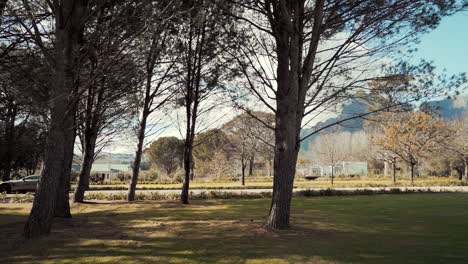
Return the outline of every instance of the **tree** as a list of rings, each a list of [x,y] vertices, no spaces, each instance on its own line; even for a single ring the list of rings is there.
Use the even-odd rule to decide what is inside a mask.
[[[147,131],[148,120],[151,114],[160,109],[175,95],[173,78],[174,74],[173,70],[178,55],[174,53],[174,48],[173,44],[176,30],[173,23],[179,8],[180,1],[173,5],[173,1],[161,1],[148,3],[147,23],[151,25],[138,39],[139,58],[144,74],[144,84],[138,94],[139,95],[136,101],[137,111],[140,113],[137,131],[137,148],[131,177],[127,195],[127,201],[133,201],[135,198],[136,185],[137,185],[143,151],[144,143]]]
[[[32,170],[42,156],[43,152],[41,149],[44,143],[44,133],[46,130],[46,119],[44,113],[48,112],[44,102],[48,99],[43,96],[44,88],[39,80],[46,82],[43,60],[32,52],[25,50],[15,50],[10,52],[4,56],[0,65],[0,72],[2,80],[0,84],[0,170],[2,173],[2,180],[6,181],[10,179],[11,173],[23,169]],[[36,79],[29,78],[29,74],[34,75]],[[36,140],[27,140],[27,135]]]
[[[353,155],[351,133],[347,132],[343,132],[335,131],[336,132],[320,133],[318,136],[311,144],[310,148],[313,152],[313,159],[322,164],[327,165],[331,167],[331,183],[333,186],[335,173],[335,168],[339,162],[342,162],[346,160],[350,160]]]
[[[36,192],[32,208],[24,229],[24,237],[29,238],[41,236],[49,233],[51,228],[53,216],[71,217],[68,198],[69,184],[75,134],[75,118],[76,100],[74,96],[76,89],[77,58],[79,53],[84,25],[88,10],[88,0],[54,0],[49,7],[54,15],[55,36],[54,51],[50,52],[45,48],[38,25],[35,20],[29,1],[24,1],[26,12],[32,21],[32,28],[24,27],[36,38],[36,43],[42,50],[52,68],[50,119],[47,140],[45,165],[40,185]]]
[[[412,185],[414,181],[414,172],[415,166],[427,155],[437,149],[437,143],[448,137],[445,131],[446,127],[441,121],[437,120],[428,114],[420,112],[415,112],[409,114],[397,116],[395,119],[389,120],[382,125],[382,135],[377,136],[373,139],[374,143],[378,145],[384,150],[392,153],[397,156],[408,164],[410,168],[410,179]]]
[[[121,131],[129,126],[128,118],[133,115],[129,97],[134,94],[135,87],[139,86],[140,80],[139,70],[133,59],[128,53],[132,45],[127,44],[136,37],[139,27],[138,23],[132,23],[134,18],[122,10],[138,12],[138,8],[132,9],[132,2],[123,1],[112,4],[106,3],[99,3],[92,8],[97,14],[90,24],[94,27],[88,27],[84,38],[86,43],[82,49],[81,81],[79,89],[81,93],[78,104],[77,123],[77,132],[81,143],[82,159],[81,170],[78,176],[77,186],[73,198],[73,202],[83,202],[85,190],[89,188],[89,180],[92,165],[97,155],[103,147],[107,146],[116,132]],[[108,30],[111,26],[115,29],[112,33]]]
[[[247,113],[241,114],[235,117],[230,121],[223,125],[223,130],[228,136],[231,143],[229,151],[233,157],[240,161],[241,165],[242,185],[245,185],[245,176],[248,163],[250,162],[249,175],[252,175],[254,159],[259,156],[262,155],[269,159],[269,149],[271,152],[271,146],[270,141],[266,141],[272,138],[273,130],[265,126],[264,123],[274,127],[274,118],[267,113],[256,112],[256,118],[255,118]],[[256,119],[261,118],[262,122]]]
[[[197,125],[201,116],[209,112],[224,100],[216,97],[222,89],[221,80],[226,80],[230,77],[232,64],[227,54],[235,48],[238,40],[236,34],[234,20],[226,14],[231,13],[233,6],[230,1],[210,0],[191,0],[185,1],[183,17],[180,21],[178,47],[181,54],[181,60],[177,65],[180,82],[180,89],[183,99],[179,102],[185,109],[185,123],[184,170],[185,174],[180,199],[183,204],[189,204],[189,190],[191,170],[193,166],[193,150],[196,133],[199,129]]]
[[[218,172],[219,173],[223,171],[223,169],[219,168],[221,164],[225,164],[225,160],[230,160],[232,156],[229,150],[231,149],[231,143],[226,133],[221,129],[210,129],[206,131],[197,134],[194,140],[193,151],[193,158],[191,172],[191,180],[193,180],[195,172],[198,174],[206,176],[206,175]],[[224,171],[228,171],[227,167]]]
[[[183,142],[179,139],[175,137],[160,137],[155,141],[151,144],[147,151],[149,158],[150,163],[164,170],[169,175],[175,171],[183,159]]]
[[[468,115],[466,112],[459,120],[455,120],[451,121],[448,125],[450,136],[445,140],[440,142],[442,148],[446,149],[454,156],[462,162],[464,166],[464,177],[465,181],[468,181]]]
[[[259,100],[276,115],[275,139],[274,182],[272,202],[269,216],[266,224],[267,228],[281,229],[289,227],[290,206],[297,159],[301,140],[339,123],[368,115],[378,110],[360,114],[316,130],[310,134],[301,136],[301,127],[328,109],[353,96],[356,90],[363,88],[368,81],[379,76],[372,76],[371,72],[375,72],[376,65],[372,63],[375,59],[415,40],[419,35],[435,27],[443,16],[451,14],[461,8],[463,3],[449,0],[432,2],[408,0],[374,1],[329,1],[323,0],[311,1],[268,0],[264,1],[237,1],[249,11],[238,18],[247,23],[254,36],[242,50],[248,63],[239,60],[240,69],[247,80],[247,86],[251,95]],[[420,97],[413,94],[405,101],[410,101]],[[426,96],[431,93],[429,89],[424,92]],[[421,95],[415,87],[416,94]],[[423,67],[425,71],[431,68]],[[302,120],[309,115],[308,119]]]

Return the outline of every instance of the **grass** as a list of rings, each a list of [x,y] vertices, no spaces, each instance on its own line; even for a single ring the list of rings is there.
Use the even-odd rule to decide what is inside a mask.
[[[412,185],[406,177],[399,177],[395,186],[389,177],[366,177],[336,177],[333,187],[338,188],[345,188],[388,187],[407,187]],[[259,189],[272,188],[273,184],[271,177],[247,177],[245,186],[241,186],[241,182],[237,181],[195,181],[190,184],[190,189],[204,189],[208,190],[215,189]],[[466,185],[466,183],[453,177],[416,177],[414,186],[422,187],[433,186],[455,186]],[[332,187],[329,179],[325,178],[314,180],[308,180],[298,177],[295,181],[294,188],[325,188]],[[182,183],[150,183],[146,182],[137,184],[137,189],[144,190],[162,190],[181,189]],[[115,182],[113,184],[91,185],[89,190],[127,190],[129,186],[125,183]]]
[[[293,199],[292,228],[286,231],[273,232],[264,230],[262,224],[268,212],[270,199],[240,200],[201,200],[187,206],[170,201],[73,205],[74,218],[70,220],[57,219],[50,236],[38,240],[24,241],[19,236],[31,204],[0,204],[0,230],[3,240],[0,244],[0,262],[5,263],[393,263],[465,263],[468,258],[468,208],[466,204],[468,194],[454,193],[450,194],[427,194],[298,198]]]

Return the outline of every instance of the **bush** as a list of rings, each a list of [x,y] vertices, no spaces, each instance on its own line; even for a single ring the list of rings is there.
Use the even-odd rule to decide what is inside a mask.
[[[129,180],[131,176],[129,173],[121,172],[119,172],[116,176],[117,179],[121,182],[125,182]]]
[[[78,178],[79,174],[78,172],[72,170],[70,175],[71,177],[70,176],[70,180],[72,183],[76,183]]]
[[[146,171],[140,171],[139,180],[139,182],[156,182],[160,177],[159,173],[155,170],[150,170]]]
[[[94,173],[90,174],[90,183],[95,184],[102,184],[104,183],[104,179],[105,179],[104,175],[97,173]]]

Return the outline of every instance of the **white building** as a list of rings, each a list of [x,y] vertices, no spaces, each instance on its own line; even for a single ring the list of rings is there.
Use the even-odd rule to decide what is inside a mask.
[[[128,164],[105,163],[95,163],[92,165],[91,172],[93,174],[102,174],[103,177],[104,175],[104,180],[118,180],[115,178],[117,174],[122,173],[130,173],[131,171],[131,166]]]
[[[343,162],[339,162],[334,166],[333,171],[334,176],[344,175],[342,176],[357,175],[363,175],[368,174],[368,162],[344,161]],[[298,165],[297,170],[298,174],[304,176],[331,176],[332,166],[322,166],[310,163],[303,163],[302,165]]]

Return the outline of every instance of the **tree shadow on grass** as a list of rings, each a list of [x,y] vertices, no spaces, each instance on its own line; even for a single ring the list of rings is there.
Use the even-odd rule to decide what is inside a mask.
[[[0,245],[1,257],[7,263],[84,263],[88,262],[131,263],[244,263],[248,260],[258,260],[260,264],[275,261],[283,261],[293,263],[429,263],[428,259],[435,263],[440,263],[447,259],[452,263],[464,263],[462,254],[447,255],[442,259],[434,258],[434,248],[428,245],[428,241],[413,239],[404,240],[402,236],[398,234],[367,231],[365,227],[356,227],[323,222],[331,219],[320,216],[300,213],[293,215],[297,224],[289,230],[273,232],[265,230],[262,226],[267,210],[267,200],[248,200],[246,201],[201,201],[189,206],[180,205],[176,202],[141,202],[130,204],[90,204],[73,208],[75,212],[73,219],[57,219],[54,224],[52,233],[47,237],[30,241],[23,240],[19,235],[25,220],[18,222],[0,226],[0,232],[7,235],[12,243]],[[445,251],[447,246],[439,245],[438,250]]]

